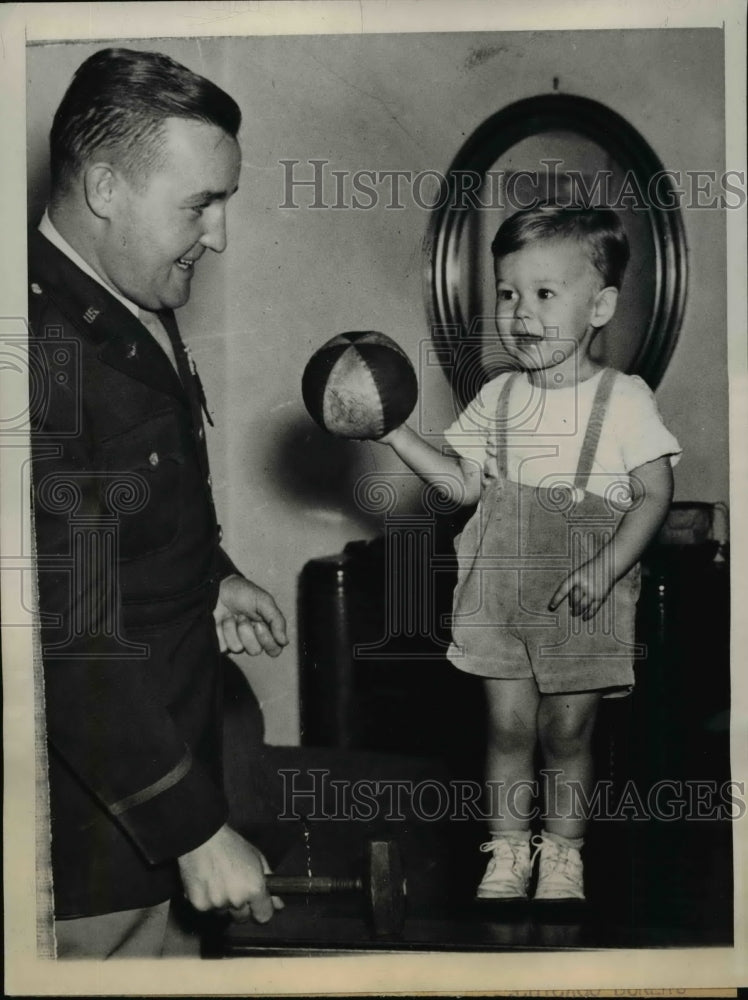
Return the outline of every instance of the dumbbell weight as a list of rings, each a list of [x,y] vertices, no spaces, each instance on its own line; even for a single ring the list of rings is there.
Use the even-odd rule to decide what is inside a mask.
[[[402,933],[405,917],[406,886],[399,849],[395,841],[369,841],[367,845],[365,874],[363,878],[345,878],[325,876],[292,876],[271,874],[266,876],[266,886],[271,895],[308,894],[330,894],[340,892],[362,892],[365,896],[374,933],[379,937],[395,937]]]

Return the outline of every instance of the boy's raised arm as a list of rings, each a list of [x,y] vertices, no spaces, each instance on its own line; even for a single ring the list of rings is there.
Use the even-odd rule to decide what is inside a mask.
[[[474,505],[480,497],[480,468],[478,464],[464,460],[453,454],[446,454],[432,446],[404,423],[377,440],[390,446],[405,464],[424,480],[438,487],[447,499],[461,506]]]

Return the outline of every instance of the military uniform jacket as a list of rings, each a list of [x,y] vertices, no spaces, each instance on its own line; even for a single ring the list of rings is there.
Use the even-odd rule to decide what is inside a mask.
[[[212,616],[220,579],[236,570],[220,548],[211,490],[201,411],[202,390],[190,366],[171,311],[159,314],[172,342],[180,374],[147,330],[122,304],[35,231],[30,234],[29,302],[33,492],[47,727],[55,909],[59,919],[151,905],[170,897],[179,887],[175,858],[205,842],[226,820],[227,808],[220,781],[220,658]]]

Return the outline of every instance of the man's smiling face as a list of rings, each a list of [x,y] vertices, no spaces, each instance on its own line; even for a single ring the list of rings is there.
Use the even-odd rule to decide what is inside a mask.
[[[164,124],[164,144],[160,161],[140,184],[119,174],[107,230],[99,249],[99,261],[106,279],[127,298],[145,309],[177,308],[188,302],[192,275],[196,262],[208,248],[221,253],[226,247],[226,204],[237,188],[241,162],[237,140],[216,126],[188,119],[168,118]]]

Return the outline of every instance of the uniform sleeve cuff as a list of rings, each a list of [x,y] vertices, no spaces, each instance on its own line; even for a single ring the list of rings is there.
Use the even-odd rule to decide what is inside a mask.
[[[117,804],[116,817],[149,863],[154,864],[179,857],[206,842],[228,819],[228,807],[224,795],[208,777],[198,763],[193,761],[183,777],[166,789],[144,800],[130,804],[126,801]]]
[[[232,575],[245,576],[234,564],[230,558],[220,546],[217,553],[217,578],[219,582],[225,578]]]

